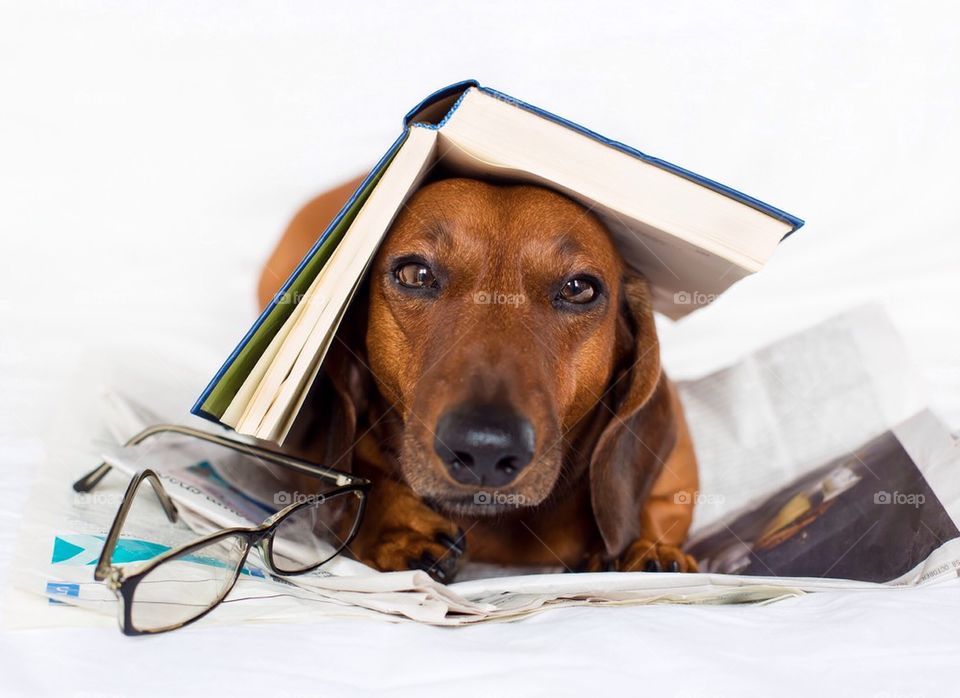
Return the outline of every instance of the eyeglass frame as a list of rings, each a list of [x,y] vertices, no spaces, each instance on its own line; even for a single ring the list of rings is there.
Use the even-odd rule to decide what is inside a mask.
[[[94,580],[105,582],[121,602],[121,631],[128,636],[157,634],[178,629],[201,619],[222,603],[236,584],[251,549],[257,547],[269,571],[278,576],[296,576],[314,571],[334,558],[347,548],[359,530],[364,515],[367,495],[371,487],[369,480],[256,445],[248,444],[181,425],[160,424],[146,428],[123,444],[128,448],[160,433],[174,433],[199,439],[289,468],[300,473],[335,482],[337,486],[332,490],[296,501],[273,514],[258,526],[228,528],[208,534],[193,542],[172,548],[149,560],[118,566],[112,564],[111,560],[123,525],[135,499],[135,494],[144,480],[149,481],[169,521],[174,524],[179,516],[177,508],[154,469],[146,468],[138,471],[131,480],[106,538],[94,572]],[[234,578],[210,607],[188,620],[158,629],[143,630],[134,626],[132,619],[133,598],[137,586],[142,579],[166,561],[231,537],[242,537],[247,546],[236,567]],[[329,557],[310,567],[293,572],[279,570],[274,564],[272,552],[273,535],[281,522],[299,509],[326,501],[352,491],[361,501],[351,530],[341,546]],[[90,492],[113,467],[105,461],[73,484],[73,489],[78,492]]]

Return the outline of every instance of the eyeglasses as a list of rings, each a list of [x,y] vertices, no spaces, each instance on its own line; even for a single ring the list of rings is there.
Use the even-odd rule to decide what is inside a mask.
[[[120,533],[142,484],[149,481],[169,522],[178,521],[178,509],[165,490],[157,473],[150,469],[141,470],[132,478],[111,526],[94,573],[96,581],[104,581],[120,600],[119,619],[122,632],[127,635],[153,634],[177,629],[201,619],[223,601],[239,578],[251,548],[257,548],[268,571],[279,576],[299,575],[315,570],[343,551],[354,538],[361,522],[370,485],[366,479],[320,466],[271,450],[181,426],[157,424],[132,437],[125,445],[132,446],[160,433],[176,433],[207,441],[333,483],[333,488],[321,494],[307,496],[278,511],[256,527],[228,528],[166,551],[149,560],[117,566],[111,563]],[[75,491],[88,492],[110,471],[111,465],[103,463],[74,484]]]

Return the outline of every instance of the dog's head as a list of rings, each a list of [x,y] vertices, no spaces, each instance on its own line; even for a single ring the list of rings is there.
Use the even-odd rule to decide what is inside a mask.
[[[648,289],[644,280],[627,270],[604,225],[584,207],[555,192],[534,185],[501,186],[468,179],[448,179],[423,186],[398,215],[374,261],[370,277],[365,360],[383,397],[403,419],[399,461],[403,478],[418,495],[439,508],[465,515],[503,514],[508,509],[538,506],[589,468],[594,513],[609,550],[621,547],[639,524],[639,510],[661,459],[673,444],[669,398],[653,399],[661,392],[659,352]]]

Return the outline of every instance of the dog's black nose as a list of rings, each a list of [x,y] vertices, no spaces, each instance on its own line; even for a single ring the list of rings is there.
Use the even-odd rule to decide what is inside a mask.
[[[499,487],[510,483],[532,459],[535,446],[535,434],[531,422],[507,408],[493,405],[478,405],[466,404],[448,411],[441,416],[438,423],[434,443],[435,450],[454,479],[465,484]]]

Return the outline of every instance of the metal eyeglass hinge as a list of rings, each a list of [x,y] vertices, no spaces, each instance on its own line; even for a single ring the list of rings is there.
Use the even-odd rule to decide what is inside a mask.
[[[116,568],[112,568],[109,575],[105,581],[105,582],[109,589],[116,591],[120,588],[122,580],[122,574],[120,569]]]

